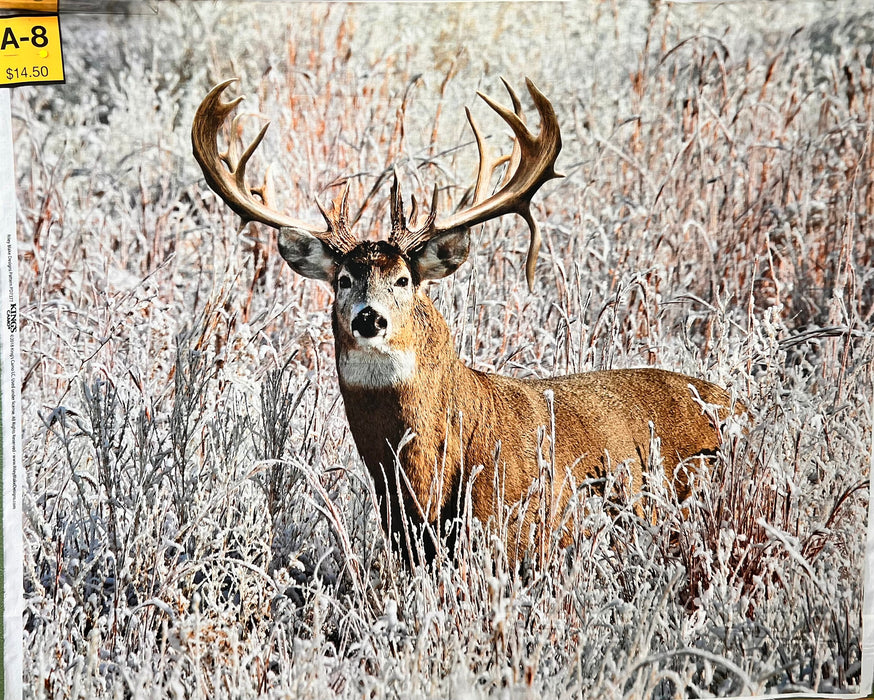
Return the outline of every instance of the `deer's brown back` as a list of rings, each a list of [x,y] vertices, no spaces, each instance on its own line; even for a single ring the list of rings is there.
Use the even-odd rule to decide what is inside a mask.
[[[691,457],[715,451],[719,444],[719,431],[692,396],[692,386],[704,402],[725,406],[724,418],[731,398],[722,388],[701,380],[662,370],[646,368],[592,372],[545,380],[520,380],[493,375],[479,375],[479,380],[489,383],[492,400],[472,424],[466,458],[470,466],[481,463],[485,468],[474,487],[474,514],[484,521],[495,515],[496,495],[493,484],[498,483],[503,502],[509,505],[527,497],[533,481],[543,476],[544,464],[549,464],[554,497],[553,514],[557,519],[569,498],[574,484],[602,477],[623,462],[628,462],[633,491],[639,489],[647,466],[653,434],[659,438],[666,479],[673,480],[677,464]],[[551,445],[552,421],[546,394],[550,390],[553,395],[555,445]],[[680,476],[674,484],[681,499],[687,495],[686,480]],[[537,510],[538,502],[529,499],[529,509]],[[494,458],[498,442],[501,450],[498,459]]]

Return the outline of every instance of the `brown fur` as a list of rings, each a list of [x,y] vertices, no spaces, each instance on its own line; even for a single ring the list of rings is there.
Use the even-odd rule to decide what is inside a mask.
[[[691,396],[691,384],[704,402],[728,406],[731,398],[724,390],[708,382],[654,368],[601,371],[542,380],[521,380],[471,370],[455,354],[446,322],[423,292],[419,294],[402,337],[415,347],[418,370],[413,380],[390,389],[365,389],[341,385],[348,421],[358,449],[373,478],[380,501],[383,524],[392,536],[400,536],[402,552],[406,555],[405,532],[398,495],[402,493],[409,524],[431,523],[434,533],[453,516],[474,467],[484,467],[472,485],[472,513],[484,523],[498,514],[499,501],[509,506],[525,498],[542,468],[538,460],[538,428],[545,428],[547,437],[541,446],[541,456],[549,461],[550,410],[544,392],[553,391],[556,435],[551,529],[557,525],[571,493],[568,472],[576,483],[604,476],[607,470],[628,459],[633,482],[630,488],[639,489],[649,458],[652,423],[661,442],[661,453],[667,478],[673,479],[676,465],[690,457],[717,449],[718,431]],[[525,525],[511,530],[507,544],[511,562],[524,550],[540,508],[536,501],[529,503]],[[416,436],[400,450],[401,487],[394,481],[397,447],[408,430]],[[680,478],[676,484],[680,498],[686,495],[686,483]],[[343,329],[335,328],[338,345],[346,341]],[[494,484],[501,483],[503,499],[497,499]]]

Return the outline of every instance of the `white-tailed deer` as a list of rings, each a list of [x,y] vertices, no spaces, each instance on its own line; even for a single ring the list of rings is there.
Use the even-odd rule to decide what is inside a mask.
[[[528,224],[531,236],[526,275],[531,288],[539,242],[539,230],[530,210],[531,197],[547,180],[558,176],[553,167],[562,144],[554,107],[529,80],[526,84],[541,121],[536,136],[525,125],[519,100],[508,85],[513,111],[481,96],[511,127],[516,139],[510,158],[488,159],[481,134],[467,111],[481,159],[471,206],[445,218],[437,217],[437,187],[428,214],[419,216],[414,198],[409,224],[396,178],[391,191],[391,230],[386,241],[358,241],[349,230],[346,189],[328,210],[319,207],[326,225],[312,226],[274,210],[264,198],[265,187],[250,188],[244,172],[267,127],[238,158],[234,146],[220,153],[217,143],[218,130],[240,100],[221,101],[229,80],[212,89],[196,112],[192,132],[194,154],[210,187],[245,221],[258,221],[278,230],[278,251],[297,274],[331,284],[335,295],[332,312],[337,372],[348,421],[355,443],[374,481],[384,528],[408,560],[411,529],[423,527],[442,536],[445,523],[454,521],[463,495],[470,493],[472,514],[483,522],[502,517],[502,506],[523,501],[537,481],[552,498],[546,509],[532,502],[509,532],[507,546],[511,562],[527,549],[535,533],[549,532],[558,526],[573,483],[603,477],[609,469],[627,460],[635,490],[649,462],[653,431],[660,439],[665,474],[683,497],[688,488],[676,466],[693,456],[711,453],[719,446],[719,430],[699,402],[729,407],[731,398],[723,389],[699,379],[652,368],[599,371],[543,380],[523,380],[471,370],[456,356],[449,328],[425,292],[422,282],[451,275],[468,257],[470,227],[509,213],[519,214]],[[507,162],[508,172],[495,193],[485,192],[497,165]],[[550,482],[543,479],[545,461],[554,466]],[[433,556],[434,540],[426,537],[426,556]],[[481,469],[472,484],[470,474]]]

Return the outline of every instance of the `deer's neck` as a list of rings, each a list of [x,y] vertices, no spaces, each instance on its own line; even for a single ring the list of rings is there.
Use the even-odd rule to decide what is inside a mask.
[[[383,347],[362,347],[335,326],[336,360],[341,389],[344,396],[357,401],[352,410],[361,409],[365,414],[378,407],[393,408],[407,429],[415,429],[417,423],[430,418],[434,412],[444,413],[453,387],[457,390],[460,382],[464,385],[471,371],[457,358],[448,326],[442,316],[426,296],[418,300],[415,308],[402,331],[396,334],[391,343]]]
[[[468,417],[483,410],[478,405],[487,400],[475,384],[483,381],[482,376],[466,367],[456,355],[448,325],[429,299],[421,298],[399,343],[384,353],[350,346],[335,327],[338,374],[349,425],[358,450],[377,483],[381,482],[380,474],[394,470],[394,455],[399,453],[404,471],[420,501],[426,500],[435,480],[435,463],[443,462],[451,472],[450,462],[458,462],[458,439],[458,413],[462,405]],[[453,475],[447,474],[439,498],[444,504]],[[399,450],[403,437],[410,432],[416,437]]]

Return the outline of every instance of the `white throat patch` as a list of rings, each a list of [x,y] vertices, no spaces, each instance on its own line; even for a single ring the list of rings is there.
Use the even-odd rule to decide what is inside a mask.
[[[338,373],[341,381],[350,387],[375,389],[393,387],[409,381],[416,371],[416,359],[414,350],[398,350],[382,345],[381,347],[355,348],[338,351]]]

